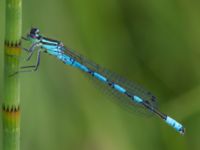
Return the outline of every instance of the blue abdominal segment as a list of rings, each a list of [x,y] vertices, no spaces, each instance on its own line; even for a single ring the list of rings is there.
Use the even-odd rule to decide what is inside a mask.
[[[114,88],[120,92],[123,93],[127,92],[126,91],[126,89],[125,89],[119,85],[118,84],[114,84]]]
[[[168,116],[167,116],[166,120],[165,120],[168,125],[169,125],[182,134],[184,133],[184,127],[182,125],[172,118]]]
[[[133,96],[133,100],[138,103],[144,102],[143,101],[140,97],[136,96]]]
[[[103,82],[107,82],[107,79],[103,76],[98,73],[94,72],[93,76],[94,74],[94,78],[95,77],[101,81]]]
[[[90,70],[85,66],[83,65],[76,61],[75,61],[73,65],[73,66],[78,68],[85,72],[88,72]]]

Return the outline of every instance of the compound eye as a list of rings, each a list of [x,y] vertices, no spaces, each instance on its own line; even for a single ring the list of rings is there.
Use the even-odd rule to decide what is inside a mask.
[[[39,29],[35,28],[32,28],[30,32],[31,35],[34,35],[39,33]]]
[[[36,32],[34,33],[39,34],[40,30],[39,32],[39,29],[36,29]]]

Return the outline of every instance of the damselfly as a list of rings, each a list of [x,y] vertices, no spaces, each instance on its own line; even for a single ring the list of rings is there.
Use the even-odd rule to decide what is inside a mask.
[[[66,48],[62,42],[56,40],[50,39],[41,35],[38,28],[32,28],[25,38],[24,36],[23,39],[31,42],[32,44],[29,49],[23,49],[30,53],[27,59],[29,61],[36,50],[37,52],[37,61],[36,65],[20,67],[23,69],[19,72],[23,72],[36,71],[40,63],[40,56],[41,52],[45,52],[52,55],[56,57],[64,63],[72,66],[81,70],[90,76],[103,84],[107,88],[122,96],[121,97],[125,99],[120,102],[125,104],[132,109],[136,108],[133,106],[141,107],[150,112],[158,116],[177,131],[184,135],[185,129],[182,124],[181,124],[172,118],[159,111],[157,107],[154,106],[155,101],[155,97],[149,92],[145,90],[139,86],[135,84],[123,79],[112,75],[113,73],[100,67],[100,66],[88,60],[79,54],[73,51],[68,48]]]

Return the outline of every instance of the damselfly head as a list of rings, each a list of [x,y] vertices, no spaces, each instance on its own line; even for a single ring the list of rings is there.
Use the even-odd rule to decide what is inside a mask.
[[[30,38],[37,39],[40,37],[40,32],[38,28],[31,28],[30,32],[27,36]]]

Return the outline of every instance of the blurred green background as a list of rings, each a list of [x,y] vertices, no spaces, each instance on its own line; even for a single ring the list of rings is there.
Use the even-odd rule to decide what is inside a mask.
[[[116,72],[128,79],[138,82],[154,93],[158,98],[160,108],[162,111],[175,118],[186,126],[186,133],[183,137],[156,117],[151,118],[147,118],[132,114],[122,109],[109,101],[110,97],[106,96],[97,88],[79,71],[58,61],[57,59],[45,54],[42,55],[42,61],[38,72],[21,74],[21,107],[22,111],[21,134],[21,150],[28,150],[119,150],[173,150],[177,149],[184,150],[190,149],[195,150],[200,150],[200,71],[199,67],[200,59],[200,16],[200,1],[194,0],[189,1],[183,0],[150,0],[146,1],[132,0],[103,0],[99,1],[89,0],[31,0],[27,1],[23,1],[23,33],[25,36],[31,26],[39,27],[42,33],[49,37],[61,40],[68,46],[99,64]],[[4,21],[5,1],[0,1],[0,97],[2,101],[2,86],[4,29],[5,29]],[[23,60],[26,55],[24,54],[22,60],[22,65],[26,63]],[[25,47],[29,45],[23,43]],[[0,133],[0,141],[2,136]]]

